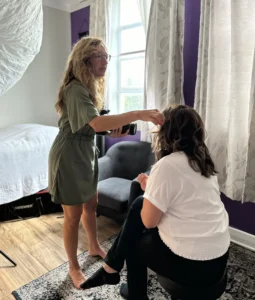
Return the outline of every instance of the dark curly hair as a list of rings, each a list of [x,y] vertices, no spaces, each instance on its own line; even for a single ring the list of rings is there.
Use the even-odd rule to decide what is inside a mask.
[[[205,144],[205,133],[203,121],[197,112],[193,108],[183,105],[179,105],[174,107],[171,106],[164,109],[163,113],[165,117],[165,122],[155,134],[153,148],[157,160],[161,159],[161,158],[174,152],[182,151],[187,155],[189,164],[194,171],[199,172],[204,176],[208,178],[217,173],[214,163]]]

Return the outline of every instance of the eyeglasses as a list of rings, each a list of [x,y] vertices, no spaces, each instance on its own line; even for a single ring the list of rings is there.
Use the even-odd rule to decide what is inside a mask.
[[[108,61],[108,63],[111,59],[111,55],[109,54],[94,54],[93,57],[94,57],[98,60],[103,60],[104,59]]]

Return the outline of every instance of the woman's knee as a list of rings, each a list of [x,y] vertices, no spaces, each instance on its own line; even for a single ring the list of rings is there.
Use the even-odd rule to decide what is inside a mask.
[[[63,206],[64,216],[64,221],[68,223],[71,226],[77,226],[79,223],[81,218],[82,210],[82,205],[78,205],[76,206]]]
[[[130,208],[131,209],[142,209],[144,198],[143,196],[140,196],[136,198],[132,204]]]

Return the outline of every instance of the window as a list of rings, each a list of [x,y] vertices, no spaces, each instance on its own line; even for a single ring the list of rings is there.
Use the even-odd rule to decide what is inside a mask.
[[[143,109],[144,83],[145,51],[146,43],[145,34],[137,2],[137,0],[119,0],[119,21],[117,34],[118,36],[118,41],[117,82],[117,104],[116,109],[118,113],[126,112],[132,110]]]

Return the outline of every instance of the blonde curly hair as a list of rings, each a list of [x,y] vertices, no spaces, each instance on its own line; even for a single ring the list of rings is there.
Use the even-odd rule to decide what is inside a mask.
[[[84,85],[88,88],[93,102],[99,111],[102,109],[103,105],[105,82],[104,77],[95,77],[90,70],[90,68],[87,62],[90,57],[99,50],[99,47],[102,46],[105,48],[105,46],[102,40],[98,38],[90,37],[85,37],[80,40],[75,44],[71,53],[68,58],[67,64],[59,91],[58,95],[58,99],[55,105],[55,107],[59,115],[61,115],[63,106],[63,102],[64,90],[69,83],[76,79],[80,81]]]

